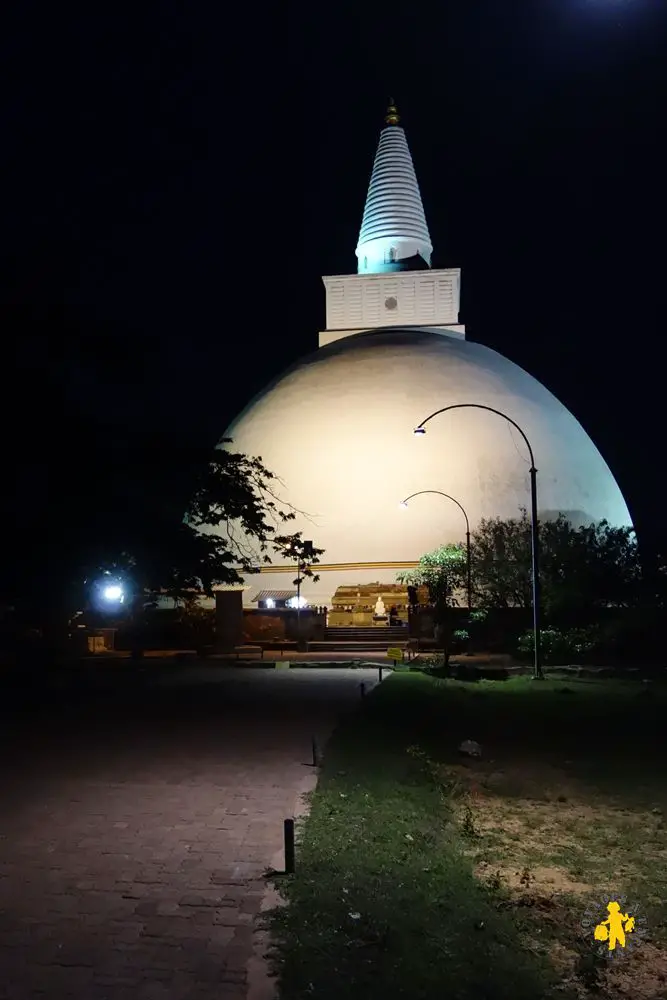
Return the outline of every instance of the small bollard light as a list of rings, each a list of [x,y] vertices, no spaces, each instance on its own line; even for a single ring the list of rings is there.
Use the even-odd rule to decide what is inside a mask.
[[[317,742],[315,737],[311,737],[312,763],[313,767],[317,767],[319,762],[319,756]]]
[[[360,696],[362,701],[365,699],[366,695],[366,686],[364,682],[360,682]]]
[[[382,682],[383,676],[383,665],[379,663],[378,672],[378,678],[379,682]]]
[[[294,819],[287,817],[284,821],[284,840],[285,874],[293,874],[295,870],[295,826]]]

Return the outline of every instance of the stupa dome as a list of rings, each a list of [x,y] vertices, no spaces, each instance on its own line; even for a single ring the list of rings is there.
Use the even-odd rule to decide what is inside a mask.
[[[503,411],[521,426],[532,445],[538,474],[538,504],[541,519],[565,513],[575,525],[605,519],[615,525],[631,524],[628,508],[608,466],[581,425],[553,395],[523,369],[487,347],[433,329],[391,327],[354,334],[328,344],[297,362],[256,397],[226,431],[232,450],[258,456],[281,479],[280,495],[302,512],[288,530],[299,530],[325,552],[321,562],[330,567],[316,584],[305,583],[304,594],[313,603],[328,603],[337,586],[358,582],[394,581],[398,569],[440,544],[465,539],[465,524],[459,507],[437,495],[417,496],[405,511],[399,502],[420,490],[440,490],[456,498],[466,510],[473,530],[483,517],[517,517],[522,507],[530,508],[529,457],[522,437],[506,420],[486,411],[464,407],[432,419],[425,435],[416,437],[412,430],[434,411],[455,403],[478,403]],[[293,579],[273,570],[249,581],[251,589],[284,588]]]

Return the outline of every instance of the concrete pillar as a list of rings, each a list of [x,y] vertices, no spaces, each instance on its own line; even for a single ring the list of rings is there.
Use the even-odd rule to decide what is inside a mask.
[[[217,591],[215,595],[216,601],[216,629],[215,644],[217,652],[222,652],[242,643],[243,639],[243,613],[242,590],[235,591]]]

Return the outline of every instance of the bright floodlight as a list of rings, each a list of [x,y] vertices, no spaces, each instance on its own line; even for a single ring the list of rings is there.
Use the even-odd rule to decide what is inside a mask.
[[[265,606],[268,608],[274,608],[275,606],[275,600],[272,598],[267,598],[265,602]]]
[[[306,598],[302,596],[297,597],[295,596],[286,601],[289,608],[305,608],[308,602]]]
[[[423,435],[427,432],[426,431],[424,427],[419,427],[415,428],[413,433],[416,435]]]
[[[121,601],[123,596],[123,591],[121,585],[113,584],[115,585],[110,585],[104,588],[103,593],[104,599],[110,602],[114,602]]]

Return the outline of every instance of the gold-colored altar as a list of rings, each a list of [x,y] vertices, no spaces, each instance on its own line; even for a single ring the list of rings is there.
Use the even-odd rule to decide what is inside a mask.
[[[376,608],[379,600],[384,606],[388,625],[390,614],[402,622],[408,622],[408,593],[406,585],[374,582],[370,584],[338,587],[332,599],[332,608],[328,614],[327,623],[329,627],[371,627],[377,623]],[[395,608],[395,614],[391,613]]]

